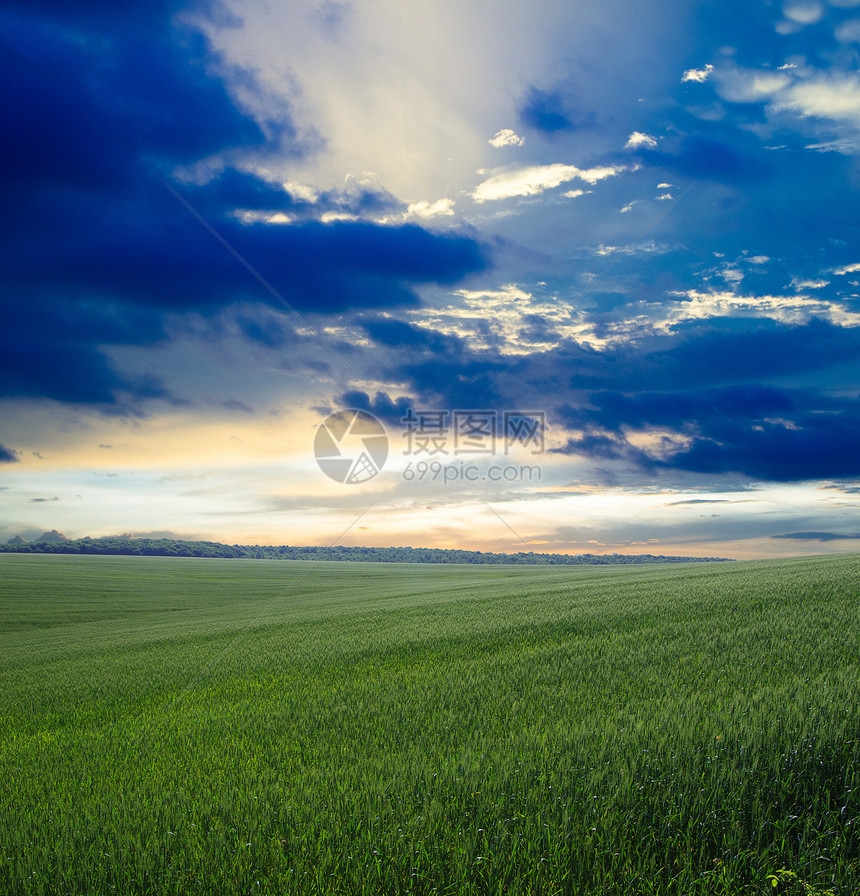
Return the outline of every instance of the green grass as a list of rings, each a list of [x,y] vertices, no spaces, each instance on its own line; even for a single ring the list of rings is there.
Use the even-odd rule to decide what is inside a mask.
[[[853,556],[730,564],[633,567],[474,567],[19,555],[0,555],[0,893],[98,894],[489,893],[663,894],[852,893],[860,891],[860,558]]]

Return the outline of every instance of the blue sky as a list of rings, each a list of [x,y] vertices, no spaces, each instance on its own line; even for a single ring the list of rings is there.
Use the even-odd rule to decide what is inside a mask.
[[[110,4],[6,1],[1,13],[3,199],[0,367],[0,539],[56,527],[72,536],[159,532],[233,542],[441,545],[485,549],[703,554],[744,557],[851,550],[860,532],[860,236],[857,212],[860,183],[860,0],[739,3],[515,2],[272,2]],[[545,450],[466,458],[448,449],[424,457],[406,456],[401,416],[414,411],[530,411],[546,415]],[[326,415],[345,406],[373,412],[389,430],[389,463],[362,485],[333,483],[314,463],[314,436]],[[477,463],[478,478],[404,475],[417,462]],[[539,475],[491,481],[489,466],[539,465]]]

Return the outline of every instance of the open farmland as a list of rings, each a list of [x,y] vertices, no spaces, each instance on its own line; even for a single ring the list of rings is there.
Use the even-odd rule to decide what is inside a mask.
[[[540,893],[627,894],[857,893],[860,884],[860,556],[747,563],[627,567],[492,567],[22,555],[0,557],[0,892],[35,894]]]

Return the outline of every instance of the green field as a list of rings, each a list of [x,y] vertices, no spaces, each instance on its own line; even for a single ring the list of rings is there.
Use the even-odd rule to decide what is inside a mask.
[[[858,893],[860,885],[860,556],[743,563],[629,567],[484,567],[23,555],[0,555],[0,892],[75,894],[512,893],[631,894]]]

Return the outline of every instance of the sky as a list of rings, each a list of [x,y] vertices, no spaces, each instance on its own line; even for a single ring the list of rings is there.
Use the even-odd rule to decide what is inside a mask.
[[[0,541],[56,528],[70,537],[134,534],[253,544],[413,545],[500,551],[631,553],[760,558],[857,550],[860,518],[860,0],[725,2],[599,0],[437,0],[141,2],[5,0],[0,8],[1,138],[0,143]],[[347,464],[371,458],[364,475],[339,475],[318,460],[322,446]]]

